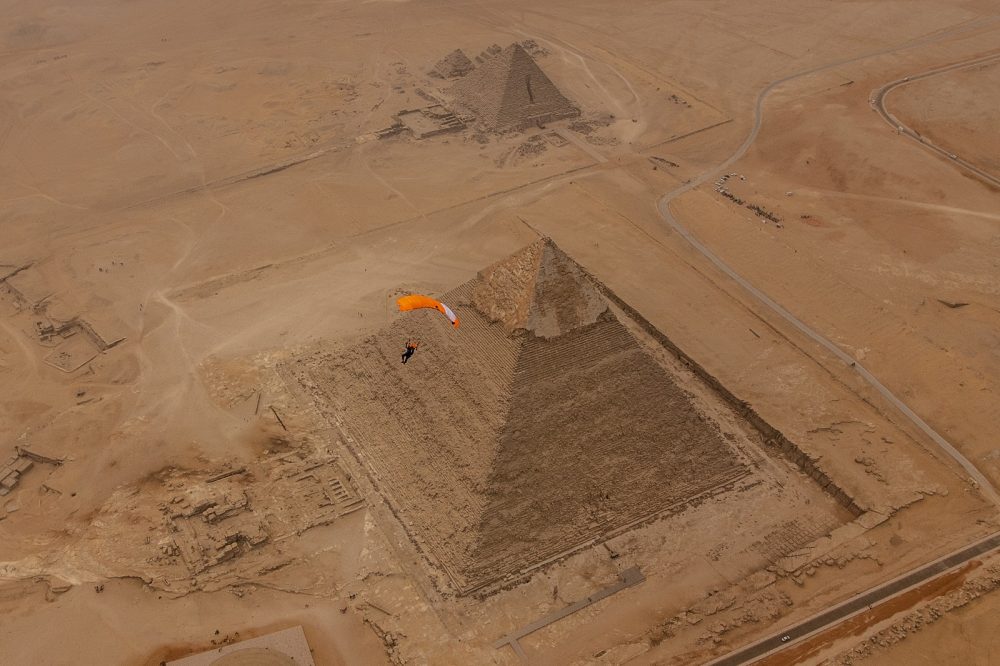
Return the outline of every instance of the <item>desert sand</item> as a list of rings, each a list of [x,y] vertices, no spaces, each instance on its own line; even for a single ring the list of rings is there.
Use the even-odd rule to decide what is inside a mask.
[[[975,170],[1000,178],[999,19],[991,2],[632,2],[329,2],[23,2],[0,7],[0,662],[7,664],[160,664],[300,625],[318,664],[706,664],[999,530],[995,487],[1000,489],[1000,190]],[[989,552],[897,599],[766,657],[774,663],[989,663],[998,564]],[[412,292],[442,299],[461,319],[457,329],[436,311],[398,312],[394,298]],[[891,113],[946,154],[887,124],[873,106],[873,91],[901,80],[883,101]],[[405,366],[397,357],[411,338],[422,344]]]

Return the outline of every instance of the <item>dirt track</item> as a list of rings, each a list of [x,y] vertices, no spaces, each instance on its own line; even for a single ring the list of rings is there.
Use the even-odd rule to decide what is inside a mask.
[[[1000,506],[1000,495],[990,481],[963,453],[918,415],[911,408],[859,362],[816,330],[811,327],[741,276],[682,226],[670,210],[671,201],[703,184],[714,175],[725,170],[746,154],[759,133],[763,119],[764,102],[774,90],[785,83],[845,64],[920,46],[949,37],[945,34],[923,39],[907,45],[866,54],[859,57],[840,61],[794,74],[775,81],[762,90],[757,96],[754,109],[754,122],[750,133],[737,151],[719,165],[662,196],[657,203],[657,208],[663,220],[706,258],[776,314],[838,358],[856,372],[918,428],[934,441],[945,453],[964,469],[979,490],[995,504]],[[878,106],[882,106],[883,94],[878,96]],[[964,26],[961,30],[968,30],[971,26]],[[892,124],[892,119],[886,115],[886,119]],[[885,92],[892,88],[892,83]]]
[[[872,92],[872,104],[884,120],[895,130],[941,156],[960,166],[985,182],[994,186],[1000,188],[1000,177],[985,170],[970,161],[965,157],[953,153],[950,149],[936,145],[930,140],[909,127],[886,107],[886,98],[890,92],[910,83],[955,71],[993,62],[1000,58],[998,54],[970,59],[899,79],[885,85]]]

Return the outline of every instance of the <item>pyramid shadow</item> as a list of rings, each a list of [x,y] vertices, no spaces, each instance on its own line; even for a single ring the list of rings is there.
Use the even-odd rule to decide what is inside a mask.
[[[624,313],[612,307],[585,272],[548,240],[538,241],[444,296],[463,322],[456,331],[436,311],[411,312],[340,354],[300,365],[341,422],[357,456],[415,543],[450,579],[457,592],[466,594],[517,576],[566,553],[683,506],[694,499],[730,486],[751,472],[711,418],[623,322]],[[421,339],[420,351],[406,364],[401,364],[402,343],[409,338]]]

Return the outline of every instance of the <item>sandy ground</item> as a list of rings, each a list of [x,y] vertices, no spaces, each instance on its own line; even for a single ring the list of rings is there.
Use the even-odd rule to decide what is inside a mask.
[[[881,664],[907,663],[921,666],[925,664],[952,664],[987,665],[996,662],[1000,654],[1000,647],[996,634],[996,621],[995,617],[997,600],[993,595],[943,616],[939,625],[933,626],[929,631],[915,635],[891,648],[883,654],[871,659],[871,663]]]
[[[356,616],[340,614],[337,602],[259,588],[250,589],[239,596],[231,594],[197,594],[174,600],[165,599],[134,581],[110,581],[98,595],[90,586],[81,586],[50,602],[46,601],[44,585],[23,585],[6,589],[3,600],[5,619],[2,631],[5,659],[10,663],[122,663],[155,665],[162,661],[209,649],[214,645],[250,638],[279,626],[303,625],[317,664],[380,663],[384,661],[384,645],[366,630]],[[56,626],[67,643],[73,642],[72,654],[61,655],[53,649],[40,650],[36,642],[24,637],[46,632]],[[127,631],[131,627],[142,627],[142,632]],[[18,607],[32,609],[27,612],[14,610]]]
[[[915,129],[951,152],[967,156],[970,161],[992,174],[1000,170],[1000,161],[997,157],[1000,150],[995,133],[988,129],[996,119],[995,109],[989,107],[988,97],[977,93],[982,88],[995,87],[1000,79],[1000,62],[992,62],[950,72],[925,80],[915,81],[896,92],[889,103],[905,122],[913,121]]]
[[[858,359],[999,485],[1000,455],[993,436],[1000,414],[999,194],[895,133],[868,107],[870,92],[889,81],[995,51],[998,31],[986,2],[718,3],[636,1],[627,13],[610,2],[165,3],[158,0],[56,4],[27,0],[0,8],[0,463],[23,448],[56,462],[35,461],[0,503],[0,652],[13,664],[154,663],[210,647],[214,641],[302,624],[319,663],[514,663],[513,652],[491,647],[500,636],[613,583],[622,569],[638,565],[648,580],[525,638],[524,649],[539,663],[694,663],[741,645],[996,528],[996,516],[951,460],[837,361],[766,310],[666,228],[654,209],[657,198],[733,155],[751,127],[755,95],[773,80],[832,63],[860,59],[786,84],[767,102],[761,134],[726,183],[740,205],[706,184],[673,202],[676,217],[737,271]],[[317,348],[346,349],[396,323],[390,295],[410,290],[443,295],[532,241],[543,233],[797,448],[790,457],[751,437],[754,486],[737,489],[554,562],[485,599],[438,587],[439,574],[321,409],[280,372],[284,363]],[[418,141],[403,134],[378,139],[396,113],[445,98],[446,83],[426,72],[455,47],[470,54],[530,38],[540,47],[537,62],[582,116],[502,137],[471,128]],[[894,113],[988,171],[996,142],[994,66],[958,71],[902,87],[888,97]],[[322,463],[366,510],[333,515],[308,478],[280,482],[274,455],[290,452]],[[186,520],[216,555],[231,532],[239,553],[206,569],[171,547]],[[170,518],[171,497],[219,488],[212,475],[242,468],[199,514]],[[944,619],[975,636],[988,631],[988,596]],[[815,481],[830,479],[861,513],[855,517]],[[52,624],[79,640],[52,642]],[[272,539],[251,547],[260,525]]]

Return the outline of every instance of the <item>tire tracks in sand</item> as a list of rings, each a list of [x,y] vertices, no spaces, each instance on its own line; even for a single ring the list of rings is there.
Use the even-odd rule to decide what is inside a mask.
[[[714,175],[729,168],[744,156],[757,138],[763,122],[764,104],[774,91],[789,82],[838,67],[935,43],[1000,19],[998,16],[990,16],[922,37],[903,44],[839,60],[785,76],[770,83],[758,93],[754,106],[754,121],[750,132],[737,150],[720,164],[665,194],[657,201],[656,208],[663,222],[718,269],[724,273],[763,305],[804,335],[831,353],[885,399],[913,425],[930,439],[968,474],[969,479],[985,498],[996,506],[1000,506],[1000,494],[983,473],[951,443],[926,422],[879,380],[876,376],[824,335],[812,328],[739,274],[678,221],[670,209],[671,203],[677,198],[708,182]]]

